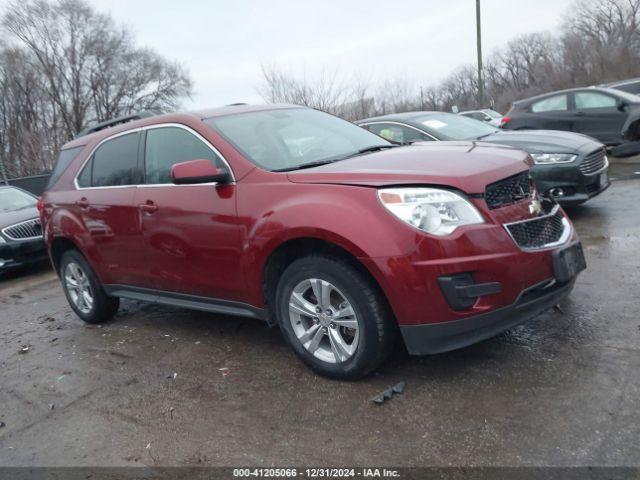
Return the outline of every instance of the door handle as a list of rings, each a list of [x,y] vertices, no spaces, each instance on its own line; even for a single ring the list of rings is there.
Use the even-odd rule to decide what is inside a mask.
[[[581,111],[577,111],[576,114],[576,116],[584,116],[586,115],[585,112]]]
[[[139,207],[141,211],[148,214],[152,214],[158,210],[158,206],[153,201],[149,200],[147,200],[144,204],[140,204]]]
[[[89,203],[88,199],[86,197],[82,197],[81,199],[75,202],[76,205],[82,209],[84,209],[88,208],[90,204]]]

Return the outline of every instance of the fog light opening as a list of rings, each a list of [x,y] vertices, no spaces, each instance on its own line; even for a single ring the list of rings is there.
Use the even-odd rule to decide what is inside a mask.
[[[549,195],[554,198],[561,197],[563,197],[565,194],[564,190],[562,188],[556,187],[557,188],[553,188],[548,191]]]

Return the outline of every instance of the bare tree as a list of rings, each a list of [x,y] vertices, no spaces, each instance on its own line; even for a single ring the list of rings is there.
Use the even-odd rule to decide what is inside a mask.
[[[640,0],[581,0],[575,4],[574,13],[566,19],[564,26],[565,33],[562,38],[564,49],[564,59],[573,80],[582,84],[594,83],[640,75]]]
[[[412,86],[405,78],[397,77],[396,78],[384,80],[378,88],[376,98],[376,109],[378,114],[384,114],[402,111],[406,111],[419,109],[419,102]]]
[[[421,110],[440,110],[442,103],[441,93],[439,89],[434,86],[430,86],[426,88],[422,88],[420,102]]]
[[[338,114],[342,117],[349,120],[354,120],[366,118],[375,114],[375,103],[373,94],[371,91],[371,84],[370,80],[358,75],[354,81],[352,86],[347,96],[353,100],[342,105]]]
[[[491,104],[499,110],[505,111],[514,100],[558,89],[597,84],[612,80],[640,76],[640,0],[577,0],[565,17],[561,36],[545,32],[538,32],[517,37],[490,55],[485,67],[486,92]],[[284,101],[309,105],[335,113],[352,120],[374,115],[413,110],[449,110],[455,105],[462,109],[482,108],[478,101],[478,86],[477,73],[473,65],[462,65],[438,84],[420,88],[418,92],[404,79],[383,79],[378,83],[355,81],[350,87],[348,82],[328,82],[331,88],[327,89],[327,80],[307,82],[305,78],[296,78],[276,68],[263,69],[265,84],[261,91],[266,101]],[[325,101],[319,101],[318,94]]]
[[[33,60],[29,54],[19,49],[4,48],[0,53],[0,158],[8,176],[24,175],[50,169],[53,152],[48,146],[57,142],[56,119],[51,108],[51,103],[45,94],[43,78],[33,64]]]
[[[329,74],[322,72],[314,81],[308,81],[304,74],[300,79],[275,66],[267,66],[263,65],[262,70],[264,83],[258,90],[265,100],[271,103],[289,103],[310,106],[331,113],[338,113],[340,106],[347,101],[347,87],[339,78],[336,72]]]
[[[3,141],[1,156],[10,175],[51,169],[52,159],[61,145],[91,123],[101,121],[143,109],[166,111],[175,109],[180,99],[190,94],[192,85],[188,75],[179,64],[169,62],[153,51],[137,47],[131,34],[125,29],[116,25],[111,17],[96,12],[83,0],[12,0],[2,19],[3,30],[12,46],[0,47],[0,80],[4,98],[0,102],[0,137]]]

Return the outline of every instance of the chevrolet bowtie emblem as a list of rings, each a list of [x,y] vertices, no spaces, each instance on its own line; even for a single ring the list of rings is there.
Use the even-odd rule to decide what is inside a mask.
[[[543,212],[543,208],[541,202],[537,200],[533,200],[529,206],[529,210],[531,214],[541,215]]]

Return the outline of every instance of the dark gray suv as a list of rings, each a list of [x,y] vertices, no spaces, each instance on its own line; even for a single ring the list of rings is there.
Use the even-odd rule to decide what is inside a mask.
[[[510,111],[503,117],[502,128],[506,130],[548,129],[569,131],[588,135],[607,145],[614,146],[629,141],[640,141],[640,96],[612,88],[595,88],[591,87],[558,91],[514,102]]]

